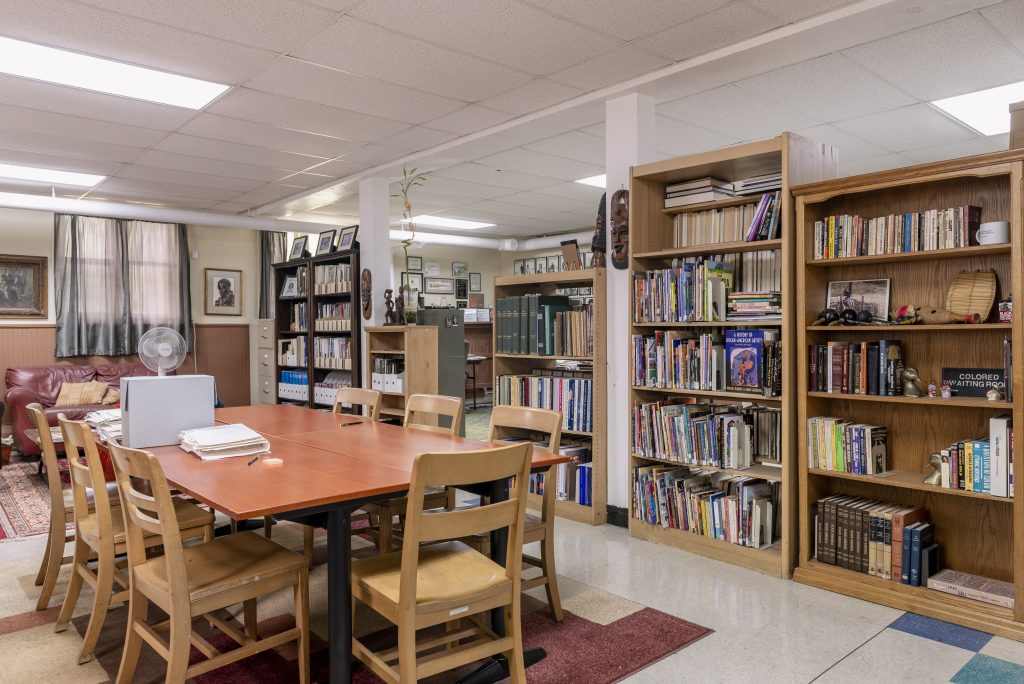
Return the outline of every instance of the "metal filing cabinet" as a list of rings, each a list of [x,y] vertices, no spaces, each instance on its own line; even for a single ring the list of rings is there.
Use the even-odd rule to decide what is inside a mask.
[[[251,369],[251,405],[276,404],[275,353],[274,344],[274,319],[259,319],[251,322],[250,347]]]

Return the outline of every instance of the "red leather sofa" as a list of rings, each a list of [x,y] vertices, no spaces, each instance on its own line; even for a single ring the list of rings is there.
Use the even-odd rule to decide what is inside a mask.
[[[121,377],[155,375],[140,362],[119,364],[99,365],[59,365],[13,368],[8,368],[5,377],[6,391],[4,402],[11,418],[15,443],[24,456],[38,456],[41,452],[36,445],[23,437],[24,430],[34,427],[25,409],[26,405],[36,402],[41,403],[50,426],[57,426],[57,415],[63,412],[68,419],[81,419],[92,410],[111,407],[95,406],[55,407],[54,404],[64,382],[81,383],[96,380],[118,389]]]

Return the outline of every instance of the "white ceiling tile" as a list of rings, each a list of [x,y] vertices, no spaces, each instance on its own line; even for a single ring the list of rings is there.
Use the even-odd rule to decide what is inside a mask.
[[[433,147],[455,139],[457,135],[427,127],[419,126],[414,126],[382,141],[386,146],[409,153]]]
[[[740,142],[737,138],[731,137],[690,124],[672,119],[665,116],[656,115],[656,149],[672,156],[682,156],[721,148]]]
[[[274,59],[274,53],[91,7],[58,0],[35,0],[28,2],[13,0],[0,0],[0,14],[3,18],[2,30],[6,36],[209,80],[227,84],[239,83]]]
[[[365,0],[305,0],[307,3],[332,10],[338,12],[344,11],[364,1]]]
[[[407,128],[405,124],[351,111],[277,95],[243,88],[233,90],[213,103],[207,110],[213,113],[319,134],[366,142],[372,142],[394,135]]]
[[[784,22],[793,22],[852,4],[857,0],[744,0],[750,5]]]
[[[625,5],[619,0],[527,0],[527,2],[606,34],[616,36],[625,41],[630,41],[691,19],[727,4],[728,0],[649,0],[633,5]]]
[[[606,126],[604,121],[603,121],[578,129],[583,132],[604,139],[606,136]]]
[[[571,131],[522,146],[528,149],[556,156],[601,166],[605,165],[605,138],[590,135],[577,131]]]
[[[156,150],[151,150],[146,152],[137,159],[136,163],[148,166],[236,178],[267,182],[277,179],[287,171],[273,168],[211,159],[182,154],[178,154]]]
[[[193,110],[152,103],[77,89],[0,74],[0,93],[5,103],[31,109],[124,124],[138,124],[143,121],[147,127],[167,131],[174,130],[196,114]]]
[[[187,209],[204,209],[214,204],[217,200],[186,198],[156,192],[137,195],[133,193],[118,192],[94,188],[86,195],[85,199],[119,202],[124,202]]]
[[[120,177],[112,177],[100,183],[98,187],[105,191],[111,191],[143,197],[156,194],[165,193],[173,196],[214,201],[232,197],[239,193],[235,190],[204,186],[182,185],[153,180],[149,181]]]
[[[658,113],[706,128],[740,140],[753,140],[775,136],[783,131],[809,127],[820,122],[793,110],[766,101],[758,96],[732,85],[727,85],[656,106]]]
[[[845,161],[853,161],[873,157],[881,156],[887,153],[886,149],[855,136],[832,125],[824,124],[806,129],[795,131],[795,133],[815,141],[833,146],[838,150],[839,159]]]
[[[210,206],[209,209],[216,212],[232,214],[244,214],[254,207],[254,206],[248,203],[232,201],[228,201],[226,202],[221,202]]]
[[[344,17],[292,52],[295,57],[350,73],[376,78],[420,90],[468,102],[480,100],[527,82],[532,75],[441,46],[432,44],[352,17]]]
[[[738,82],[735,84],[768,100],[790,107],[822,121],[837,121],[914,104],[916,100],[841,54],[833,53]]]
[[[248,192],[233,197],[230,201],[248,204],[252,207],[256,207],[288,197],[297,193],[304,189],[290,185],[278,184],[266,184],[253,189]]]
[[[602,173],[604,170],[603,166],[588,164],[545,154],[523,148],[514,148],[503,152],[478,159],[479,162],[501,169],[505,169],[568,181],[573,181]]]
[[[275,183],[281,185],[287,185],[302,189],[309,189],[321,186],[333,180],[333,176],[315,173],[300,172],[300,173],[287,174],[275,179]]]
[[[551,178],[504,169],[500,170],[492,166],[475,162],[469,162],[431,172],[430,177],[443,177],[485,184],[507,189],[511,192],[517,190],[530,190],[551,185],[557,182]]]
[[[439,176],[429,176],[426,184],[421,188],[417,188],[417,198],[432,195],[436,193],[453,197],[457,196],[469,198],[473,201],[480,199],[491,199],[507,193],[507,191],[495,186]]]
[[[517,204],[546,210],[550,212],[560,212],[567,211],[584,212],[591,210],[596,218],[600,194],[600,190],[595,200],[574,199],[563,196],[546,195],[539,192],[525,192],[502,196],[498,200],[505,204]]]
[[[327,157],[318,157],[271,150],[266,148],[175,133],[169,136],[154,148],[157,150],[217,160],[263,166],[294,171],[300,171],[314,165],[327,161]]]
[[[144,152],[144,148],[132,147],[69,137],[42,132],[27,131],[4,127],[0,127],[0,148],[50,154],[57,157],[66,156],[126,163],[134,160]]]
[[[595,208],[601,196],[606,193],[604,189],[588,185],[572,182],[568,182],[560,184],[541,188],[535,191],[538,194],[546,195],[583,201],[593,201]]]
[[[111,161],[77,158],[59,154],[51,154],[29,151],[6,149],[0,149],[0,163],[6,163],[40,168],[70,171],[108,176],[117,172],[124,164]]]
[[[617,41],[593,32],[572,22],[557,18],[538,9],[507,0],[420,0],[416,2],[401,0],[374,0],[354,8],[349,14],[378,25],[442,45],[458,46],[459,50],[527,72],[540,75],[558,71],[615,48]]]
[[[1009,134],[992,135],[925,149],[910,150],[903,152],[903,155],[919,163],[940,161],[1006,150],[1009,148]]]
[[[968,13],[846,50],[844,54],[906,91],[923,100],[933,100],[1024,80],[1024,57],[1010,47],[1002,37],[978,13]]]
[[[498,125],[515,117],[515,115],[485,108],[474,105],[469,105],[452,113],[429,122],[428,125],[432,128],[450,132],[456,134],[465,135]]]
[[[334,159],[305,169],[306,172],[316,174],[328,176],[332,178],[341,178],[355,173],[366,167],[366,165],[357,163],[350,160],[342,159]]]
[[[492,200],[487,200],[466,205],[464,209],[482,212],[491,217],[490,222],[497,222],[494,218],[507,217],[530,218],[542,218],[550,216],[553,212],[551,210],[524,205],[510,204]]]
[[[626,45],[614,51],[598,56],[562,71],[549,75],[551,80],[569,85],[584,91],[592,91],[646,74],[671,64],[672,60],[647,51],[633,45]],[[680,6],[685,3],[672,3]]]
[[[490,108],[521,115],[531,113],[565,101],[582,94],[583,90],[542,78],[536,78],[528,83],[491,98],[481,101],[480,104]]]
[[[198,33],[276,52],[284,52],[320,29],[336,15],[330,10],[291,0],[234,0],[230,2],[204,2],[200,0],[133,0],[129,3],[122,0],[78,0],[85,4]]]
[[[679,61],[730,45],[773,29],[779,25],[779,21],[759,11],[740,2],[733,2],[721,8],[634,42],[639,46],[674,60]]]
[[[999,32],[1015,45],[1019,51],[1024,52],[1024,4],[1018,0],[1008,0],[1001,3],[980,10],[981,15]]]
[[[54,192],[59,196],[79,196],[86,190],[83,188],[57,184],[0,178],[0,192],[5,192],[46,196],[50,196]]]
[[[362,147],[354,151],[343,156],[341,160],[361,165],[365,167],[383,164],[393,161],[400,158],[405,155],[401,151],[393,148],[377,144],[370,144]]]
[[[266,124],[202,113],[180,128],[179,132],[205,138],[210,138],[299,154],[330,158],[345,154],[361,147],[363,143],[334,137],[303,132]]]
[[[163,168],[144,166],[136,163],[126,166],[117,173],[117,177],[145,181],[151,181],[171,183],[181,185],[195,185],[212,188],[233,190],[239,193],[247,192],[263,184],[258,181],[234,178]]]
[[[167,135],[166,131],[123,124],[119,124],[73,116],[0,104],[0,129],[10,129],[65,136],[103,143],[136,147],[151,147]]]
[[[854,160],[844,161],[840,154],[839,167],[839,176],[843,177],[899,168],[911,165],[915,162],[904,155],[893,153],[881,156]]]
[[[978,137],[976,133],[958,123],[926,104],[920,104],[895,110],[835,123],[836,127],[888,150],[898,152],[914,149],[933,147]],[[844,157],[840,149],[840,161]]]

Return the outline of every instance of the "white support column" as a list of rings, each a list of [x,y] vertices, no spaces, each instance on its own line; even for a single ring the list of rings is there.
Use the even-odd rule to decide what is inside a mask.
[[[628,472],[630,439],[629,402],[630,370],[629,363],[629,330],[626,324],[629,315],[630,279],[629,269],[619,270],[610,265],[611,237],[609,233],[607,268],[607,318],[608,450],[608,505],[628,508]],[[649,96],[635,93],[606,101],[606,177],[607,199],[609,203],[613,193],[621,188],[628,189],[630,166],[655,161],[655,116],[654,99]]]
[[[372,275],[372,315],[370,319],[361,321],[362,326],[372,326],[383,325],[385,309],[384,298],[385,289],[392,288],[392,267],[391,246],[389,232],[389,183],[387,178],[373,177],[359,181],[359,229],[357,237],[360,244],[360,270],[369,269]],[[363,367],[363,387],[369,387],[369,369]],[[361,342],[365,362],[366,335],[364,331]],[[397,297],[397,286],[395,288],[394,297]]]

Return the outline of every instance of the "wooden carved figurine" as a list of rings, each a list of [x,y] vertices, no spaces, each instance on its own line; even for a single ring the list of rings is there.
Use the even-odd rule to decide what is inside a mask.
[[[942,458],[939,453],[933,453],[930,458],[929,467],[933,468],[933,471],[927,474],[922,480],[922,482],[929,485],[938,486],[941,484],[941,474]]]
[[[920,378],[917,370],[912,367],[905,367],[901,374],[903,389],[903,396],[910,397],[922,397],[926,389],[923,382]]]
[[[398,297],[395,303],[395,309],[396,313],[397,325],[405,325],[406,323],[404,303],[405,301],[405,287],[400,285]]]
[[[372,316],[372,277],[369,269],[364,268],[361,273],[360,278],[360,300],[363,318],[367,320]]]
[[[595,224],[595,231],[591,246],[592,252],[591,267],[596,268],[604,268],[606,265],[606,252],[607,248],[606,229],[607,216],[606,207],[606,194],[603,194],[599,205],[599,209]]]
[[[385,290],[385,304],[386,308],[385,317],[385,325],[396,325],[396,319],[394,309],[394,303],[392,299],[393,294],[393,290],[389,288]]]
[[[621,189],[613,193],[610,204],[611,216],[611,262],[614,267],[621,270],[628,267],[629,230],[628,201],[629,190]]]

